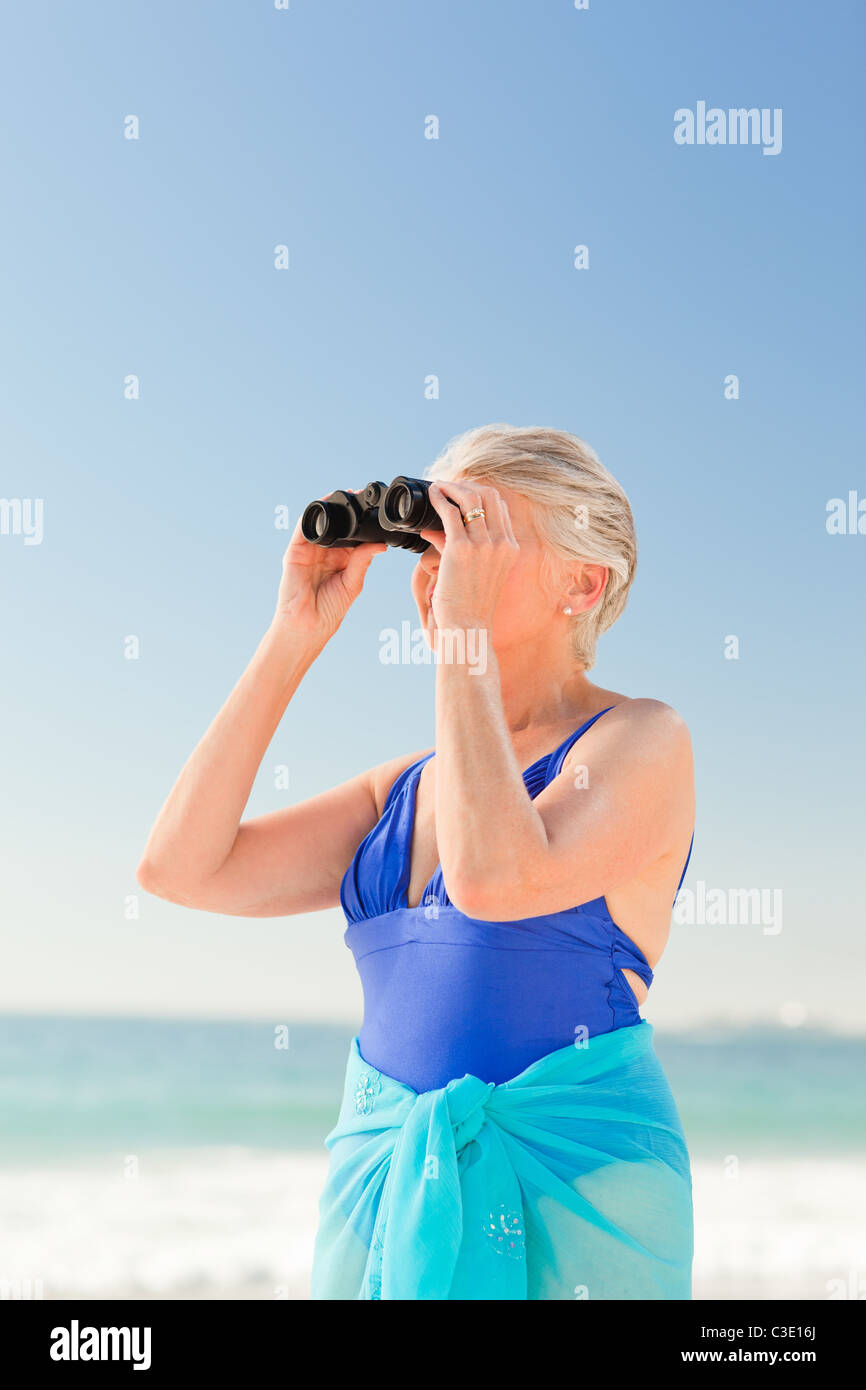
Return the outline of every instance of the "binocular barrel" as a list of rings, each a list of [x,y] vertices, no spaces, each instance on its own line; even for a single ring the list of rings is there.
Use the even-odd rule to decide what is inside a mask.
[[[308,542],[324,547],[350,547],[369,542],[378,542],[420,553],[429,545],[417,534],[422,530],[442,530],[441,518],[429,502],[427,481],[400,475],[389,485],[376,481],[369,483],[362,493],[336,491],[323,499],[309,504],[303,514],[301,526],[303,536]]]

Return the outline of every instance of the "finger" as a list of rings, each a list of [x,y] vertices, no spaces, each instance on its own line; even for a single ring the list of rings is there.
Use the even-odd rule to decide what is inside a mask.
[[[432,480],[437,487],[448,492],[463,496],[477,494],[482,485],[477,479],[462,477],[464,478],[437,478]]]
[[[436,482],[435,486],[459,508],[462,530],[466,539],[476,541],[487,536],[486,517],[482,499],[482,490],[475,484],[447,482],[443,483]],[[470,513],[481,511],[481,515],[472,517]],[[467,515],[472,519],[466,521]]]
[[[486,508],[488,531],[492,539],[501,539],[518,548],[518,543],[515,537],[508,503],[500,491],[495,486],[485,486],[480,489],[482,496],[482,505]]]
[[[508,503],[502,495],[498,494],[503,533],[507,541],[516,546],[517,542],[515,537]]]
[[[387,545],[378,543],[364,543],[352,549],[347,563],[343,572],[345,581],[350,586],[360,586],[375,554],[387,550]]]
[[[502,510],[503,527],[506,537],[513,545],[517,546],[517,542],[515,537],[509,508],[505,500],[500,493],[500,502]]]
[[[436,488],[454,503],[463,515],[468,511],[482,506],[481,494],[482,490],[478,484],[460,481],[442,480],[436,480],[431,486]]]
[[[487,533],[491,539],[503,539],[507,537],[506,525],[505,521],[507,510],[503,499],[497,489],[491,486],[482,486],[479,488],[480,500],[479,505],[484,509]],[[480,523],[474,521],[470,524],[474,527]]]
[[[365,566],[369,564],[375,554],[384,552],[389,548],[385,543],[373,542],[367,542],[352,546],[348,545],[342,546],[316,547],[324,557],[331,556],[345,557],[345,568],[349,568],[350,564],[358,557],[359,563],[362,559]]]
[[[426,541],[436,550],[441,554],[444,548],[444,534],[442,530],[422,530],[417,533],[421,538]]]
[[[446,539],[461,542],[465,539],[465,526],[463,522],[458,500],[449,498],[443,486],[438,483],[432,483],[429,492],[429,498],[434,508],[442,521]],[[451,503],[457,501],[457,506]]]

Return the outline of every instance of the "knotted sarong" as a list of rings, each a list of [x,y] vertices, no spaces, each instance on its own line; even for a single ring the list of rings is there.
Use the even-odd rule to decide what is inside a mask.
[[[652,1025],[643,1021],[552,1052],[503,1084],[486,1083],[470,1074],[422,1094],[367,1065],[352,1039],[340,1118],[325,1142],[331,1153],[314,1255],[313,1299],[486,1300],[690,1299],[693,1240],[691,1178],[685,1138],[671,1091],[654,1049]]]

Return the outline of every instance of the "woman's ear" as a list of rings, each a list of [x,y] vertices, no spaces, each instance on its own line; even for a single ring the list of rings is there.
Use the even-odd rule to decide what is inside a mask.
[[[606,587],[609,573],[607,566],[590,563],[583,563],[572,573],[571,580],[564,602],[574,613],[589,611],[598,603]]]

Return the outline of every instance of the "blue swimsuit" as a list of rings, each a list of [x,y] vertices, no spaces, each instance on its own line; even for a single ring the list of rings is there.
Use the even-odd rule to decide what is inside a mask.
[[[364,991],[364,1021],[358,1038],[360,1054],[368,1065],[423,1093],[469,1074],[497,1085],[514,1077],[538,1059],[584,1038],[641,1023],[637,999],[621,970],[632,969],[649,987],[654,975],[643,953],[612,919],[603,897],[556,913],[501,923],[470,919],[451,904],[438,866],[417,907],[407,906],[412,836],[418,780],[432,753],[407,767],[391,788],[380,820],[359,846],[341,885],[341,901],[348,923],[344,938],[355,958]],[[588,720],[551,753],[535,762],[523,775],[529,796],[534,799],[560,772],[571,746],[607,709]]]

